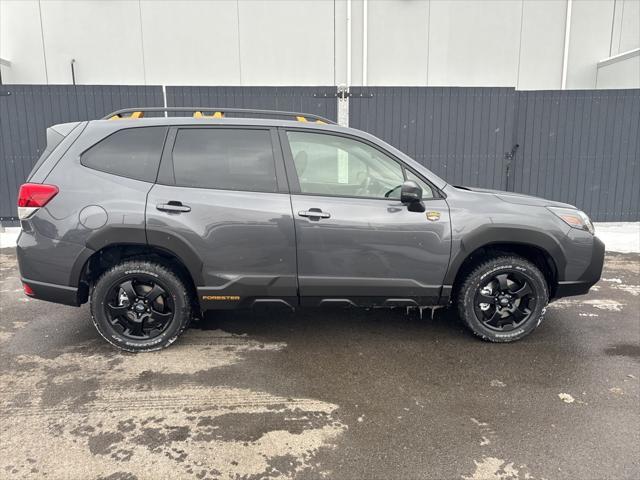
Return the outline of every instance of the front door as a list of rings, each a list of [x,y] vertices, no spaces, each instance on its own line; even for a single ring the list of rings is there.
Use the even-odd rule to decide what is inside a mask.
[[[427,305],[437,301],[450,255],[450,226],[448,206],[432,187],[394,158],[373,145],[352,137],[329,133],[315,133],[293,129],[281,132],[292,195],[291,199],[296,229],[298,260],[298,280],[301,299],[304,304],[318,304],[332,302],[362,305]],[[413,212],[400,202],[400,187],[406,179],[416,180],[422,187],[426,212]]]
[[[195,280],[201,306],[205,309],[252,306],[256,301],[297,304],[296,256],[293,218],[280,147],[275,130],[267,128],[205,127],[183,127],[170,129],[157,183],[149,192],[146,211],[147,237],[149,243],[176,253],[191,270]]]

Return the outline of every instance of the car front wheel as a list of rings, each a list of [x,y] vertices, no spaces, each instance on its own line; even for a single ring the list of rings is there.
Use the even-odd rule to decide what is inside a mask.
[[[547,283],[543,274],[534,264],[518,256],[500,256],[484,262],[477,266],[469,273],[461,287],[458,296],[458,308],[460,317],[470,330],[485,340],[495,342],[509,342],[519,340],[533,331],[541,322],[545,313],[549,296]]]

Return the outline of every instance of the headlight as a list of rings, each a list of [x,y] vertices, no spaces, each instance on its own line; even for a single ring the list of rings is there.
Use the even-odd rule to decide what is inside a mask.
[[[595,234],[595,229],[589,217],[582,211],[575,209],[555,207],[546,207],[549,210],[571,227],[587,231],[592,234]]]

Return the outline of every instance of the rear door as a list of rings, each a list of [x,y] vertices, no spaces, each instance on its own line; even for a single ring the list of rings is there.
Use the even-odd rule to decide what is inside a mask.
[[[188,126],[171,128],[164,151],[157,184],[149,192],[146,213],[148,243],[176,252],[189,265],[196,282],[201,305],[205,308],[222,308],[251,305],[256,301],[297,302],[295,235],[290,200],[276,130],[265,127]]]
[[[301,300],[304,304],[343,303],[361,305],[429,305],[438,299],[449,258],[451,237],[448,205],[436,189],[402,164],[399,160],[364,140],[342,134],[296,129],[280,130],[280,136],[284,147],[287,171],[292,193],[291,198],[295,220],[298,254],[298,277]],[[414,180],[422,186],[426,212],[413,212],[400,202],[400,187],[406,179]]]

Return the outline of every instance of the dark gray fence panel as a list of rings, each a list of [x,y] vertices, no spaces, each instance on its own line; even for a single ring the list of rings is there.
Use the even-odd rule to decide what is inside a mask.
[[[506,88],[392,87],[353,87],[350,105],[350,125],[385,139],[452,183],[511,190],[536,195],[577,205],[599,221],[640,221],[640,90],[552,91],[519,92]],[[134,106],[163,106],[162,91],[160,86],[131,86],[5,85],[0,87],[0,104],[0,217],[14,217],[16,192],[46,145],[46,127],[58,123],[98,118],[116,109]],[[167,87],[168,106],[212,106],[291,110],[317,114],[335,120],[337,116],[336,87]],[[517,142],[521,146],[511,162],[505,155]]]
[[[586,90],[582,91],[542,91],[518,92],[518,118],[517,137],[521,146],[514,160],[513,190],[573,204],[584,210],[596,221],[640,221],[640,146],[639,142],[640,120],[640,90]]]
[[[0,159],[0,218],[13,217],[17,215],[15,204],[19,185],[24,182],[31,169],[46,146],[46,128],[55,124],[100,118],[114,110],[127,107],[144,106],[163,106],[162,88],[158,86],[104,86],[42,85],[1,85],[0,90]]]
[[[509,190],[566,202],[585,210],[596,221],[640,221],[640,90],[517,91],[507,88],[391,87],[353,87],[350,105],[350,126],[367,131],[382,138],[411,156],[451,183]],[[520,145],[511,161],[507,155],[516,143]]]
[[[222,86],[204,87],[182,86],[171,86],[166,88],[167,106],[188,107],[217,107],[240,108],[269,109],[310,113],[319,115],[335,121],[337,117],[336,87],[232,87]],[[181,115],[181,111],[173,115]]]
[[[507,161],[504,154],[512,150],[515,107],[515,91],[510,88],[387,87],[352,87],[349,109],[350,126],[372,133],[403,151],[422,164],[451,183],[500,189],[507,189]]]

